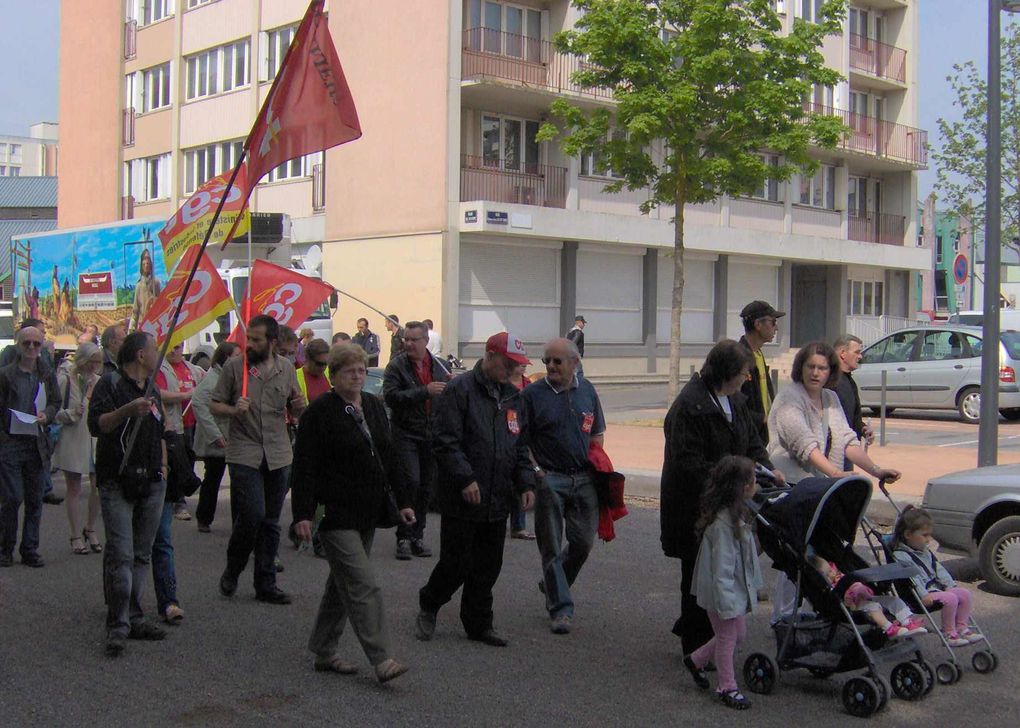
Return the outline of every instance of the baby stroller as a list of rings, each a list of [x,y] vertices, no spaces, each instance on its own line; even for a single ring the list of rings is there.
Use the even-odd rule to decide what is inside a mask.
[[[924,614],[930,626],[930,631],[937,635],[948,657],[936,665],[935,672],[938,682],[945,685],[954,684],[962,678],[962,668],[956,655],[958,651],[967,647],[952,648],[933,614],[941,610],[941,605],[935,604],[930,608],[925,606],[913,582],[906,579],[893,584],[897,593],[915,613]],[[980,641],[969,646],[977,648],[971,656],[971,663],[976,673],[983,674],[990,673],[997,668],[998,660],[986,635],[971,614],[969,626],[983,636]],[[892,535],[882,533],[865,518],[862,522],[862,529],[876,560],[891,564],[896,563],[891,550]],[[879,481],[879,488],[899,515],[902,511],[891,496],[883,481]],[[918,570],[924,571],[919,565]]]
[[[771,693],[782,670],[805,669],[819,677],[854,671],[864,671],[845,680],[840,691],[840,701],[849,714],[866,718],[885,707],[892,693],[905,700],[918,700],[929,694],[935,683],[935,674],[912,637],[891,640],[884,631],[848,609],[843,598],[853,582],[865,582],[878,594],[889,590],[891,582],[908,578],[918,569],[897,564],[872,567],[853,550],[856,532],[870,500],[872,483],[862,476],[850,476],[839,479],[807,478],[792,488],[764,490],[752,505],[757,520],[759,541],[777,569],[786,575],[796,587],[795,609],[773,625],[777,646],[775,659],[764,653],[752,653],[744,663],[743,676],[750,691],[761,694]],[[811,562],[812,554],[834,563],[845,576],[833,587]],[[888,680],[878,671],[878,663],[895,663]],[[806,597],[815,612],[812,616],[803,615],[799,606]]]

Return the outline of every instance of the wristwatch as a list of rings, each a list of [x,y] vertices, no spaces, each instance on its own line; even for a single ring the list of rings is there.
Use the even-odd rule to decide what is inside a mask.
[[[537,464],[533,466],[533,471],[537,474],[541,474],[543,471],[542,467]]]

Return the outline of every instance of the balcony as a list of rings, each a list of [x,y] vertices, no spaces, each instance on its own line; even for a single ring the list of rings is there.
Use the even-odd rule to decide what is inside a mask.
[[[851,130],[838,147],[854,153],[870,155],[919,168],[927,168],[928,160],[927,131],[891,122],[877,119],[852,112],[809,102],[805,104],[805,110],[813,113],[837,116]]]
[[[122,144],[125,146],[133,146],[135,142],[135,110],[133,107],[122,110]]]
[[[906,218],[902,216],[871,212],[861,213],[851,211],[848,215],[848,239],[857,241],[902,246],[906,229]]]
[[[124,25],[124,46],[123,51],[124,59],[129,60],[135,58],[136,54],[137,20],[127,20]]]
[[[577,57],[557,52],[551,42],[485,28],[472,28],[463,31],[462,54],[462,79],[480,81],[488,79],[500,79],[525,87],[560,93],[566,91],[593,98],[612,100],[612,89],[585,89],[571,81],[572,73],[584,69],[585,63]]]
[[[326,206],[325,187],[325,176],[324,163],[313,164],[311,172],[312,182],[312,209],[314,213],[320,213],[324,211]]]
[[[887,79],[903,85],[906,81],[906,51],[900,48],[886,44],[858,34],[850,34],[850,60],[849,64],[851,69],[880,78]]]
[[[522,172],[503,168],[478,156],[461,155],[460,201],[479,200],[565,209],[567,184],[567,169],[545,165],[525,164]]]

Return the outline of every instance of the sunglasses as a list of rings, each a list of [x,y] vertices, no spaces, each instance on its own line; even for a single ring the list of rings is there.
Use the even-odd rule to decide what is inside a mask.
[[[23,348],[42,348],[42,342],[34,341],[28,340],[30,341],[24,341],[20,343]]]
[[[557,366],[562,365],[567,360],[557,357],[542,357],[541,361],[543,364],[548,365],[551,363]]]

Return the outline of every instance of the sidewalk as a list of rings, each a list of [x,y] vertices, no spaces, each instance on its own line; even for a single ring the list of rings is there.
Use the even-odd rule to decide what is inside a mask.
[[[908,503],[920,504],[927,483],[930,478],[947,473],[976,467],[976,447],[958,447],[938,448],[890,443],[884,447],[872,446],[868,453],[880,465],[897,469],[903,473],[902,479],[889,487],[891,495],[901,506]],[[661,427],[608,423],[605,448],[617,470],[627,476],[626,491],[629,495],[658,499],[664,448],[664,435]],[[888,501],[876,489],[868,514],[879,520],[892,520],[894,512]],[[1020,462],[1020,453],[1000,451],[998,460],[1002,464]]]

